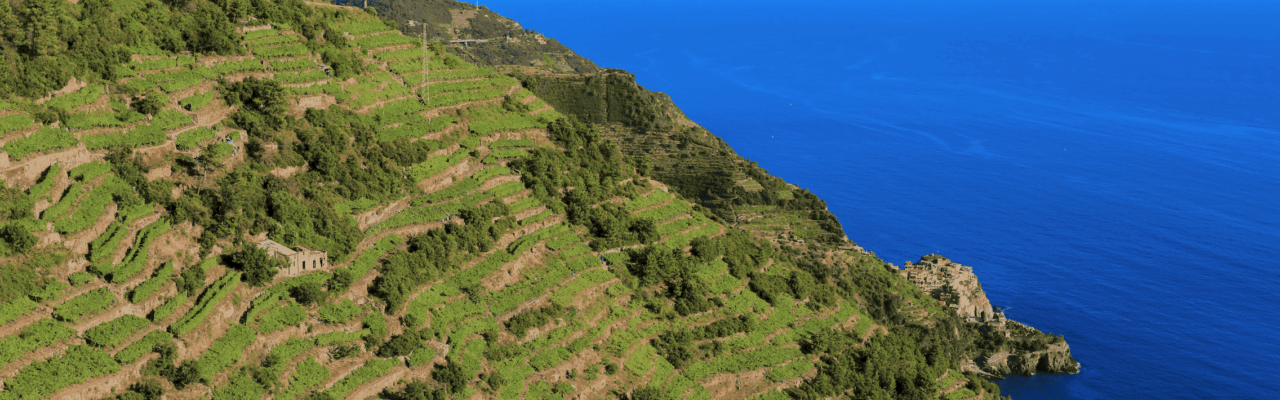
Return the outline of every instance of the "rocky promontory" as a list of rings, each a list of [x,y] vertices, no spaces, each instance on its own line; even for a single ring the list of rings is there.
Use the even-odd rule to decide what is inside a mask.
[[[918,288],[955,314],[966,324],[980,332],[981,338],[975,341],[977,351],[967,369],[997,376],[1012,374],[1033,375],[1037,373],[1078,373],[1080,365],[1071,355],[1069,346],[1061,335],[1047,334],[1032,327],[1007,318],[1004,313],[992,306],[976,276],[973,267],[962,265],[940,255],[932,254],[921,258],[919,262],[906,262],[904,268],[898,272]]]

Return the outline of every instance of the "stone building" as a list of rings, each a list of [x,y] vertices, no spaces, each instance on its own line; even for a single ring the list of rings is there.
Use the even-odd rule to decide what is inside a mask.
[[[267,250],[270,256],[280,258],[287,261],[287,266],[281,271],[284,276],[293,276],[300,275],[307,272],[328,267],[327,260],[327,252],[311,250],[301,247],[293,249],[271,240],[266,239],[256,244],[259,248]]]

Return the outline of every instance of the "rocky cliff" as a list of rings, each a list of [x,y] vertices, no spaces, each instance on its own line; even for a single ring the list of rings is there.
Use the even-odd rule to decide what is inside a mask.
[[[932,254],[923,257],[916,263],[908,261],[899,273],[923,292],[929,295],[983,335],[978,342],[979,351],[975,355],[972,369],[1001,377],[1011,373],[1033,375],[1038,372],[1049,373],[1078,373],[1080,365],[1071,355],[1069,346],[1062,337],[1047,334],[1027,325],[1008,319],[1003,312],[997,312],[989,301],[972,267],[960,264],[940,255]]]

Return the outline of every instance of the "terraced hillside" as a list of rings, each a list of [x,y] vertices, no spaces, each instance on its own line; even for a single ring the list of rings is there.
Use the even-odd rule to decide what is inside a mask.
[[[0,277],[0,399],[57,398],[185,399],[460,398],[805,398],[812,397],[993,398],[999,393],[972,361],[979,350],[1012,353],[1061,345],[1038,331],[998,340],[959,318],[899,275],[897,269],[841,240],[833,244],[787,240],[787,216],[746,207],[731,221],[653,178],[597,125],[566,117],[508,75],[467,63],[441,45],[403,36],[370,13],[349,7],[294,1],[239,3],[146,1],[59,3],[54,0],[29,0],[23,7],[52,3],[86,29],[145,26],[122,63],[69,68],[62,88],[40,99],[11,94],[0,106]],[[268,239],[287,246],[327,252],[327,261],[290,276],[259,243]],[[203,35],[180,35],[188,50],[178,51],[157,20],[192,22]],[[79,51],[64,42],[65,53],[14,54],[30,65]],[[39,13],[28,9],[11,12],[26,24]],[[198,44],[225,34],[234,44]]]

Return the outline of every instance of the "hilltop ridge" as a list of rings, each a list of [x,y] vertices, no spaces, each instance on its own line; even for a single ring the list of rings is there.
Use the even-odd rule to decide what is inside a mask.
[[[1065,366],[1066,344],[1031,328],[1018,335],[969,322],[874,255],[849,241],[821,199],[740,158],[724,142],[688,119],[668,97],[645,90],[625,71],[604,69],[485,9],[468,15],[453,1],[429,1],[449,14],[449,38],[518,29],[534,47],[506,62],[470,47],[404,36],[375,12],[337,5],[297,1],[26,0],[0,3],[0,19],[27,29],[0,34],[9,77],[0,80],[0,271],[0,378],[3,398],[573,398],[774,398],[793,397],[994,398],[999,390],[971,365],[976,358],[1004,354],[1011,371],[1021,372],[1033,353]],[[301,269],[278,255],[305,248],[327,257]],[[258,247],[266,239],[289,248],[272,252]]]

